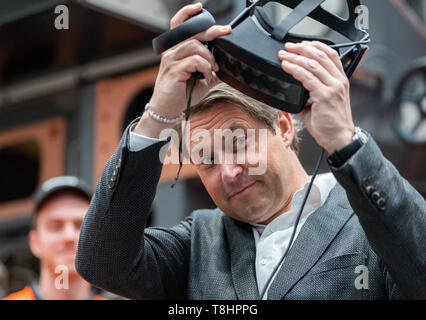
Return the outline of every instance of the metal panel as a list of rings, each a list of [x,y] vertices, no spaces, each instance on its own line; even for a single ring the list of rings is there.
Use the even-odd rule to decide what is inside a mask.
[[[68,1],[60,0],[36,0],[38,1],[30,0],[15,0],[11,1],[4,1],[0,2],[0,26],[1,26],[15,20],[21,19],[38,13],[50,7],[57,5],[66,3]]]
[[[150,28],[154,31],[166,30],[169,26],[169,15],[167,9],[162,1],[152,1],[130,0],[123,1],[121,0],[82,0],[80,3],[102,11],[117,17],[121,17],[134,22]]]

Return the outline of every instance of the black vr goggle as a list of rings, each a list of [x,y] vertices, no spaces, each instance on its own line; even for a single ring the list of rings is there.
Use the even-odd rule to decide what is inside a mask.
[[[320,7],[325,0],[256,0],[247,2],[247,6],[230,24],[232,31],[229,35],[222,36],[207,44],[214,55],[220,69],[217,76],[224,82],[247,95],[268,105],[287,112],[296,113],[301,112],[309,97],[309,93],[302,84],[284,71],[281,66],[281,62],[278,57],[278,51],[284,49],[285,42],[320,41],[335,49],[339,53],[347,78],[351,77],[368,47],[364,44],[369,43],[369,34],[365,31],[356,27],[356,20],[358,16],[355,8],[360,5],[360,0],[347,0],[349,15],[347,21]],[[201,13],[191,18],[177,27],[162,34],[153,40],[154,51],[158,54],[195,35],[207,29],[216,24],[215,20],[209,12],[203,9]],[[336,44],[327,38],[294,34],[289,31],[307,16],[321,23],[350,40],[350,43]],[[263,7],[267,2],[278,2],[292,9],[291,13],[275,27]],[[343,52],[339,52],[343,48],[350,48]]]

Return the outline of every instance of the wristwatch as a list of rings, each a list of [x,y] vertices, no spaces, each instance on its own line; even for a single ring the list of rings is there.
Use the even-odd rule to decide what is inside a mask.
[[[335,152],[327,158],[328,165],[338,168],[341,166],[353,155],[367,142],[368,138],[368,133],[359,127],[355,127],[354,131],[354,135],[350,144]]]

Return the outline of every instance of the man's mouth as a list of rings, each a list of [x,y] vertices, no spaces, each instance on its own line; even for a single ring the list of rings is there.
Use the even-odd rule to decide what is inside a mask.
[[[231,192],[230,198],[232,198],[240,194],[241,194],[248,189],[253,186],[256,182],[256,181],[253,182],[237,190],[232,193]]]

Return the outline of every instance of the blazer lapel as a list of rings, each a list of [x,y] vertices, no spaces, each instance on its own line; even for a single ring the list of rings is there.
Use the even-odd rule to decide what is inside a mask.
[[[237,296],[239,300],[260,300],[255,273],[255,243],[252,228],[250,225],[235,220],[225,215],[224,217],[224,221],[230,256],[230,260],[232,277]]]
[[[268,299],[273,300],[282,299],[297,282],[311,269],[327,248],[347,221],[354,213],[348,202],[343,188],[338,184],[332,189],[326,203],[309,216],[289,251],[268,292]]]

